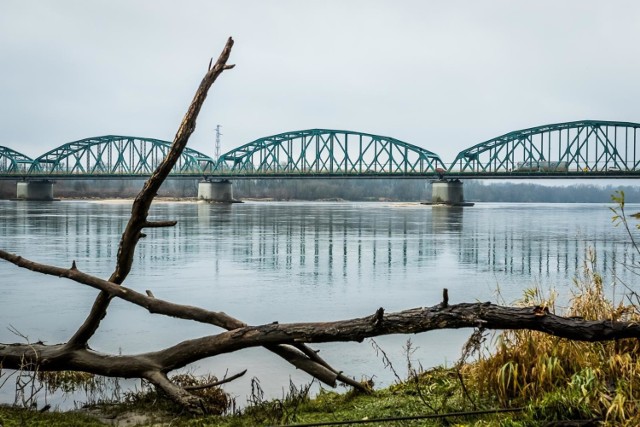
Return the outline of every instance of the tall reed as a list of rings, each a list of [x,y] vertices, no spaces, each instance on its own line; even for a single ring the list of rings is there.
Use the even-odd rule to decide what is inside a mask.
[[[547,419],[574,417],[579,418],[600,418],[610,425],[640,425],[640,412],[637,404],[640,399],[640,343],[632,339],[600,343],[580,342],[554,337],[541,332],[521,330],[501,332],[494,337],[493,348],[483,350],[477,362],[468,365],[466,372],[468,379],[485,396],[493,396],[501,405],[510,406],[531,405],[533,411]],[[581,275],[574,280],[572,296],[567,307],[562,315],[592,320],[640,321],[640,314],[636,305],[620,302],[616,304],[606,297],[602,278],[593,268],[596,256],[591,253],[589,259],[585,261]],[[517,303],[523,306],[544,305],[552,312],[556,312],[556,295],[552,293],[546,297],[538,287],[526,291],[522,300]]]

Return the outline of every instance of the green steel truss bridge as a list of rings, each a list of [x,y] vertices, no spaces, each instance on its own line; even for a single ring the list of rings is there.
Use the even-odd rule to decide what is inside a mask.
[[[429,178],[439,175],[454,178],[617,178],[640,176],[640,123],[585,120],[547,125],[512,132],[462,150],[448,168],[437,154],[423,148],[389,137],[342,130],[316,129],[288,132],[261,138],[227,152],[215,160],[195,150],[186,148],[172,174],[176,177],[202,177],[223,179],[258,178]],[[129,178],[149,176],[167,152],[171,142],[155,139],[127,136],[109,135],[70,142],[33,159],[7,147],[0,146],[0,179],[61,179]]]
[[[584,120],[578,121],[540,126],[511,132],[476,145],[460,152],[448,169],[449,173],[462,177],[522,177],[529,178],[536,177],[585,178],[640,176],[640,138],[639,134],[640,124],[624,122]]]
[[[221,174],[259,176],[288,176],[341,177],[374,176],[433,175],[436,169],[445,167],[439,156],[425,149],[393,138],[363,133],[338,130],[313,129],[300,131],[283,133],[258,139],[228,152],[222,155],[217,163],[217,172]]]
[[[0,173],[18,175],[27,173],[32,164],[33,160],[27,156],[8,147],[0,146]]]
[[[170,147],[170,142],[155,139],[126,136],[109,135],[100,137],[89,138],[65,144],[50,151],[35,159],[30,158],[6,147],[0,147],[0,173],[4,176],[15,176],[41,178],[96,178],[149,176],[167,153]],[[210,157],[186,147],[174,169],[174,173],[186,175],[202,175],[214,168],[215,163]]]
[[[172,174],[181,177],[251,178],[262,177],[349,177],[364,176],[368,177],[387,176],[432,176],[437,168],[445,168],[444,164],[436,154],[422,148],[388,137],[348,131],[313,129],[309,130],[284,133],[259,139],[223,154],[217,161],[195,150],[186,148]],[[89,138],[65,144],[48,152],[33,160],[8,148],[5,155],[0,150],[0,174],[4,177],[63,178],[127,178],[150,175],[169,149],[170,142],[155,139],[111,135],[101,137]],[[23,159],[17,167],[18,158]]]

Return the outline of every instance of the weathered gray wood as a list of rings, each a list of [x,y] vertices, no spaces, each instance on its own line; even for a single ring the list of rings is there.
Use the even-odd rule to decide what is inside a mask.
[[[440,304],[380,315],[380,309],[372,316],[329,322],[277,324],[243,327],[213,335],[181,342],[163,350],[135,355],[105,355],[86,349],[72,349],[65,345],[23,344],[0,345],[0,357],[5,368],[16,369],[26,360],[38,362],[48,370],[84,370],[102,375],[126,377],[143,376],[146,371],[171,371],[201,359],[250,347],[286,344],[358,341],[382,335],[417,333],[443,329],[478,328],[493,329],[534,330],[564,338],[581,341],[604,341],[628,338],[640,338],[640,324],[632,322],[616,322],[608,320],[593,321],[557,316],[538,306],[530,307],[509,307],[486,303],[462,303],[444,307]]]
[[[230,37],[214,66],[208,70],[200,84],[175,136],[174,140],[166,156],[146,182],[134,201],[130,218],[121,238],[117,255],[116,267],[108,281],[117,284],[122,284],[131,270],[135,249],[140,238],[144,237],[142,230],[146,227],[168,226],[175,225],[175,222],[168,222],[154,223],[147,221],[148,211],[160,187],[176,164],[196,126],[196,120],[209,91],[214,82],[223,71],[234,67],[227,64],[234,42]],[[87,345],[88,341],[95,333],[99,327],[101,320],[105,317],[110,301],[109,296],[101,292],[96,299],[87,318],[67,343],[71,346],[78,347]]]

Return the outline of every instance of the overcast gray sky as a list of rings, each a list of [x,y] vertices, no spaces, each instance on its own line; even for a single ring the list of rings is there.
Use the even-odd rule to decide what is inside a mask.
[[[34,157],[64,143],[92,136],[122,134],[171,140],[212,55],[216,58],[229,35],[236,40],[231,59],[238,66],[215,82],[189,146],[213,156],[216,124],[223,125],[223,152],[263,136],[314,127],[352,130],[390,136],[433,150],[449,163],[461,149],[513,130],[551,123],[587,119],[640,122],[640,54],[640,2],[636,1],[273,1],[63,0],[51,1],[3,0],[0,4],[0,143]]]

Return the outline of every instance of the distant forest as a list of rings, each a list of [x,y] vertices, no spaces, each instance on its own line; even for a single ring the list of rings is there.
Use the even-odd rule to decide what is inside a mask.
[[[389,201],[431,201],[431,180],[407,179],[296,179],[264,180],[233,180],[234,197],[238,199],[309,200]],[[627,180],[619,186],[615,185],[602,186],[591,184],[570,185],[565,187],[549,186],[532,183],[513,183],[497,181],[482,181],[464,180],[464,196],[467,201],[482,202],[599,203],[611,203],[611,196],[615,190],[623,190],[628,203],[640,203],[640,186],[629,185]],[[68,181],[62,180],[55,183],[54,196],[62,198],[133,198],[142,186],[142,180],[128,181],[108,181],[100,180]],[[162,197],[193,198],[197,196],[197,180],[173,180],[168,179],[158,193]],[[9,181],[0,181],[0,199],[13,199],[16,194],[16,183]]]
[[[234,196],[239,199],[248,198],[283,200],[337,200],[370,201],[384,200],[393,201],[429,201],[431,197],[431,181],[413,180],[332,179],[328,180],[296,179],[286,180],[238,180],[233,182]],[[551,186],[529,183],[509,183],[466,180],[464,184],[465,199],[469,201],[486,202],[525,202],[558,203],[606,203],[611,201],[611,196],[615,190],[623,190],[628,203],[640,203],[640,186],[623,185],[619,186],[612,185],[602,186],[591,184],[584,184],[564,186]]]
[[[640,203],[640,186],[632,186],[628,185],[620,186],[610,185],[606,186],[588,185],[582,184],[563,187],[524,183],[492,183],[486,184],[476,181],[469,181],[464,183],[464,191],[465,199],[471,201],[494,202],[530,202],[553,203],[602,203],[611,202],[611,195],[617,190],[624,190],[627,203]]]

